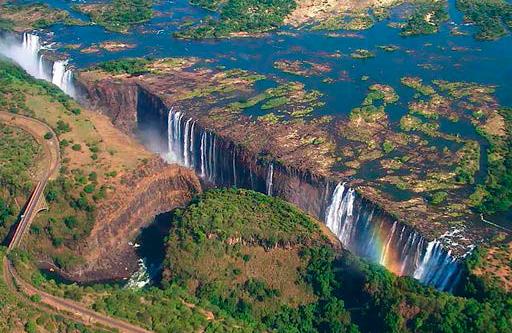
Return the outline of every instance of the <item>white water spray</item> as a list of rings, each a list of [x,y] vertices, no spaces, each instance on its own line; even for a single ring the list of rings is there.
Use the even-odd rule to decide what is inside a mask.
[[[330,203],[326,211],[325,218],[326,225],[338,238],[344,246],[353,253],[385,266],[392,264],[398,264],[399,270],[398,274],[412,276],[423,283],[432,285],[442,290],[450,290],[455,284],[460,274],[460,265],[457,259],[450,252],[443,248],[442,243],[438,240],[427,243],[424,238],[415,231],[399,225],[397,221],[392,222],[386,215],[378,214],[374,215],[374,209],[370,203],[366,203],[357,195],[353,189],[347,187],[345,183],[339,183],[333,192]]]
[[[0,54],[1,54],[11,59],[24,69],[27,73],[36,78],[45,80],[51,82],[59,87],[63,91],[71,97],[75,97],[75,90],[73,82],[73,72],[67,68],[68,60],[57,60],[51,65],[46,66],[42,51],[46,48],[42,44],[38,35],[28,33],[24,33],[21,42],[12,36],[0,39]],[[45,62],[51,63],[49,60]]]

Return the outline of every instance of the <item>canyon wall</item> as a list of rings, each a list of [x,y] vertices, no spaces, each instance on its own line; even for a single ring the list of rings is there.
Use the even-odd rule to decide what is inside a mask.
[[[456,285],[461,273],[461,261],[442,245],[442,239],[433,240],[425,238],[419,231],[402,221],[398,221],[389,214],[342,181],[322,177],[281,163],[265,153],[246,149],[243,145],[207,128],[199,120],[188,114],[185,105],[167,105],[157,92],[149,91],[137,83],[105,81],[94,83],[60,79],[62,70],[53,68],[51,79],[45,65],[39,66],[41,59],[38,40],[25,34],[21,43],[22,52],[33,57],[31,61],[23,61],[19,63],[32,74],[64,86],[62,90],[84,93],[88,103],[110,117],[116,126],[126,132],[138,131],[150,142],[150,146],[168,160],[193,169],[205,182],[218,186],[234,186],[252,189],[287,200],[325,223],[347,249],[355,254],[381,264],[396,274],[412,276],[422,282],[444,290],[450,290]],[[106,263],[98,265],[99,269],[108,270],[113,264]],[[144,196],[141,192],[141,205],[145,205]],[[108,238],[112,237],[115,244],[116,236],[107,234]],[[166,202],[171,207],[177,203]],[[97,238],[96,246],[102,241]],[[154,191],[154,187],[145,190]],[[74,272],[83,276],[83,272]],[[65,87],[72,84],[73,88]]]
[[[64,277],[74,281],[83,282],[124,279],[130,277],[139,267],[135,248],[128,243],[157,215],[188,204],[192,197],[201,191],[200,181],[192,170],[176,165],[168,165],[161,157],[156,156],[137,169],[125,174],[113,193],[107,199],[100,202],[96,208],[95,223],[89,236],[77,242],[73,247],[74,253],[84,260],[70,270],[61,271],[51,263],[52,259],[43,254],[41,258],[41,266],[57,270]],[[108,89],[99,89],[95,91],[84,91],[82,86],[76,85],[73,71],[67,67],[68,60],[56,58],[55,54],[48,52],[38,36],[27,32],[20,35],[0,32],[0,53],[16,62],[33,77],[53,83],[70,96],[77,98],[81,96],[95,96],[87,101],[100,100],[107,103],[110,107],[100,110],[110,118],[116,127],[127,133],[132,133],[133,128],[128,126],[136,123],[137,115],[124,112],[124,108],[129,111],[135,107],[138,99],[136,86],[110,90],[115,94],[109,95]]]
[[[178,207],[183,207],[202,189],[198,178],[191,170],[175,165],[169,165],[159,158],[155,158],[124,177],[122,181],[122,186],[116,187],[115,191],[109,199],[100,203],[97,209],[96,222],[90,234],[80,245],[77,252],[84,259],[86,263],[66,272],[66,276],[76,281],[87,281],[128,278],[137,268],[137,258],[134,247],[129,244],[130,240],[134,239],[142,228],[148,224],[155,216]]]
[[[187,114],[185,107],[166,105],[157,93],[150,92],[144,86],[138,85],[137,102],[130,104],[131,109],[124,104],[123,109],[127,118],[131,121],[136,114],[136,122],[127,127],[143,129],[151,128],[158,133],[160,140],[158,150],[167,161],[185,166],[193,170],[207,183],[217,186],[232,186],[251,189],[285,199],[321,221],[336,235],[343,245],[353,253],[380,264],[397,274],[411,276],[425,283],[442,290],[452,290],[461,276],[461,261],[444,248],[441,241],[426,239],[421,233],[405,223],[394,218],[383,209],[365,198],[359,193],[342,182],[315,175],[288,165],[284,165],[261,152],[253,152],[243,146],[208,129],[198,120]],[[114,93],[110,90],[123,89],[123,85],[104,85],[89,87],[88,90],[107,90],[109,95],[124,94],[120,91]],[[107,92],[89,95],[93,104],[101,105],[103,109],[118,107],[108,105],[109,101],[96,98]],[[118,102],[123,103],[124,97]]]

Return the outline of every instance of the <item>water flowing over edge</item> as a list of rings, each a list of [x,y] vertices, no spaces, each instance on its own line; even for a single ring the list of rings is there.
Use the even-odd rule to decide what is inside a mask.
[[[167,146],[162,156],[169,162],[176,163],[195,170],[204,181],[220,186],[234,186],[251,189],[270,195],[278,196],[294,203],[299,207],[323,220],[326,225],[338,238],[343,245],[354,254],[366,258],[375,263],[379,263],[398,275],[406,275],[442,290],[451,291],[456,285],[462,273],[461,266],[461,259],[454,256],[443,245],[442,236],[438,239],[429,241],[418,232],[411,227],[393,220],[390,215],[359,195],[344,183],[320,182],[313,184],[311,180],[297,172],[291,176],[300,178],[295,192],[301,192],[301,185],[323,187],[324,194],[320,209],[312,209],[306,206],[307,198],[301,202],[292,200],[284,188],[286,184],[279,183],[279,174],[284,174],[279,165],[272,161],[255,159],[249,168],[240,161],[243,156],[243,149],[218,137],[214,132],[204,129],[192,117],[186,117],[184,112],[168,110],[166,128]],[[72,70],[67,66],[68,60],[47,60],[43,51],[48,47],[41,44],[39,36],[29,33],[24,33],[21,39],[11,36],[0,38],[0,53],[14,60],[32,76],[55,84],[71,97],[77,97]],[[142,285],[148,272],[142,260],[139,271],[133,275],[133,288]]]
[[[76,97],[74,82],[73,72],[68,65],[68,59],[60,60],[52,60],[45,56],[45,50],[49,50],[49,46],[42,43],[40,37],[36,34],[24,32],[21,37],[21,42],[19,36],[8,34],[0,35],[0,53],[16,62],[32,76],[52,83],[59,87],[63,92],[72,97]]]
[[[441,290],[451,291],[457,284],[462,274],[461,261],[443,246],[442,238],[429,241],[413,228],[392,219],[390,215],[359,195],[354,189],[341,182],[336,185],[333,191],[329,193],[329,181],[325,185],[327,194],[323,211],[318,215],[346,248],[354,254],[380,264],[396,274],[410,276],[425,284],[431,285]],[[277,169],[274,161],[259,162],[258,170],[245,170],[236,158],[239,148],[233,144],[226,143],[214,133],[199,126],[196,120],[185,116],[183,112],[170,109],[168,113],[167,132],[167,152],[162,154],[167,160],[193,169],[206,181],[219,186],[235,186],[252,189],[271,195],[279,196],[288,199],[275,183]]]

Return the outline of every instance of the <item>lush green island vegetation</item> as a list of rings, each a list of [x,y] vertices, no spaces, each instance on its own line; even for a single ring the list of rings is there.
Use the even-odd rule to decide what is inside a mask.
[[[192,3],[207,9],[218,12],[219,19],[209,18],[205,19],[203,23],[189,27],[175,34],[176,37],[197,39],[206,38],[217,38],[234,36],[241,33],[254,34],[266,32],[277,28],[283,24],[284,19],[296,6],[295,1],[283,0],[270,0],[266,1],[250,0],[229,0],[225,1],[211,0],[192,1]]]
[[[61,23],[69,25],[83,25],[86,23],[79,20],[71,18],[68,12],[64,10],[60,10],[49,7],[47,4],[40,3],[30,4],[19,4],[12,2],[8,2],[4,3],[0,3],[0,30],[28,31],[27,30],[46,28],[54,24]]]
[[[512,27],[512,3],[502,0],[456,0],[457,7],[464,15],[466,21],[474,23],[478,29],[475,36],[477,39],[484,40],[495,40],[507,34]]]
[[[407,20],[401,30],[401,35],[406,36],[437,33],[439,29],[440,24],[448,20],[449,18],[447,10],[447,3],[442,0],[428,0],[424,1],[418,1],[414,3],[414,11]]]
[[[365,49],[356,49],[349,55],[354,59],[366,59],[375,57],[375,53],[372,52],[372,51]]]
[[[94,23],[98,24],[104,27],[108,30],[118,32],[127,32],[132,26],[149,21],[153,16],[153,12],[152,8],[153,2],[152,0],[114,0],[110,3],[104,4],[93,4],[75,5],[75,9],[88,15]]]

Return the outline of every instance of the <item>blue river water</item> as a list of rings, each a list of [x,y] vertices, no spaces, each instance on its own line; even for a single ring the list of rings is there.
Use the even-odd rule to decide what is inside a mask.
[[[216,64],[231,68],[240,68],[255,71],[269,76],[304,82],[309,89],[317,89],[324,93],[325,106],[317,111],[322,114],[339,114],[347,113],[361,102],[368,86],[374,83],[382,83],[392,85],[401,97],[408,94],[399,82],[402,76],[418,76],[427,81],[437,79],[452,81],[468,81],[496,85],[498,99],[502,105],[512,105],[512,87],[508,81],[512,74],[512,40],[509,35],[497,41],[487,42],[476,41],[471,35],[475,27],[463,25],[462,16],[454,7],[454,0],[450,0],[450,22],[443,24],[438,34],[401,38],[399,30],[387,26],[388,20],[380,22],[370,29],[356,33],[357,37],[330,37],[325,32],[287,29],[282,29],[259,38],[240,38],[200,41],[175,39],[172,35],[182,23],[191,18],[200,18],[206,15],[206,11],[188,4],[187,0],[177,0],[172,2],[163,2],[154,8],[162,13],[148,23],[125,34],[108,32],[98,26],[71,26],[57,25],[51,29],[54,35],[52,40],[62,44],[80,44],[85,47],[105,41],[119,41],[136,44],[136,48],[115,52],[104,51],[88,54],[82,53],[78,50],[65,50],[71,57],[71,63],[80,68],[102,61],[125,57],[150,56],[154,57],[193,56],[216,60]],[[308,61],[329,65],[333,71],[319,77],[306,78],[281,72],[273,67],[274,62],[282,59]],[[351,58],[350,53],[357,49],[369,49],[377,55],[373,58],[361,60]],[[45,0],[49,5],[70,10],[73,2],[61,0]],[[387,52],[377,47],[391,44],[401,47],[397,52]],[[465,36],[454,36],[449,31],[456,26],[470,34]],[[399,10],[394,10],[391,21],[399,14]],[[326,78],[334,79],[333,83],[322,82]],[[362,81],[361,76],[368,76],[370,80]],[[85,17],[73,11],[77,18]],[[402,105],[408,105],[402,99]]]

